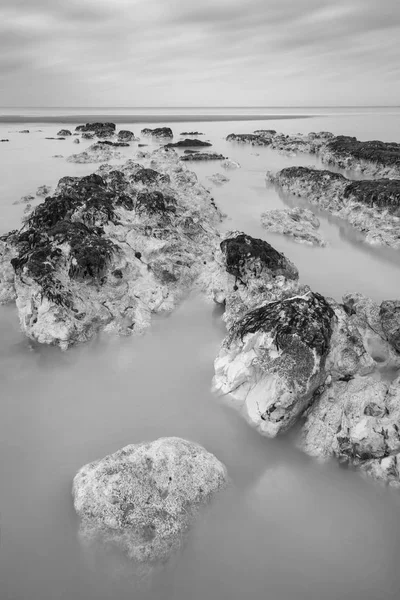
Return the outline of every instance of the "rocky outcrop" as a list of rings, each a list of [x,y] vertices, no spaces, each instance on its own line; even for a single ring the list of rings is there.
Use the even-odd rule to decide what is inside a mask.
[[[226,158],[222,154],[212,153],[190,152],[180,157],[180,161],[208,161],[219,160],[223,160]]]
[[[196,131],[192,131],[190,132],[181,132],[180,135],[192,135],[190,136],[199,135],[204,135],[206,134]]]
[[[352,181],[340,174],[329,171],[305,167],[289,167],[275,174],[267,172],[267,181],[274,184],[285,192],[306,198],[310,202],[349,222],[355,228],[365,235],[365,242],[374,245],[385,245],[400,249],[400,179],[385,179]]]
[[[121,141],[127,142],[134,141],[138,141],[139,139],[140,138],[136,138],[133,132],[128,130],[120,130],[118,133],[118,139]]]
[[[16,253],[11,244],[8,243],[16,232],[10,232],[12,233],[0,236],[0,305],[11,302],[16,299],[15,282],[15,277],[14,270],[11,263],[12,259],[15,258]]]
[[[318,154],[323,162],[347,170],[355,170],[372,177],[379,177],[400,178],[400,144],[392,142],[370,141],[361,141],[354,137],[346,136],[335,136],[329,132],[324,132],[304,134],[287,135],[271,130],[258,130],[251,134],[231,134],[226,137],[227,141],[251,144],[257,146],[266,146],[285,154],[294,155],[298,153]]]
[[[113,144],[106,144],[101,142],[97,142],[90,146],[84,151],[78,154],[70,155],[67,159],[68,162],[77,163],[88,163],[105,162],[109,160],[122,159],[123,155],[119,151],[115,150]]]
[[[129,445],[106,457],[84,466],[74,478],[73,487],[74,506],[81,520],[81,536],[88,542],[98,539],[116,545],[128,554],[135,561],[144,562],[165,561],[182,546],[184,540],[201,508],[209,503],[219,491],[226,487],[228,480],[226,468],[216,457],[197,444],[178,438],[160,438],[153,442]]]
[[[67,129],[61,129],[57,134],[58,136],[67,137],[72,135],[71,131]]]
[[[195,139],[185,139],[179,141],[175,143],[169,143],[165,146],[168,147],[176,147],[180,148],[181,147],[185,148],[192,147],[209,147],[213,145],[209,142],[206,142],[201,140]]]
[[[61,179],[55,192],[34,210],[21,230],[6,240],[6,246],[13,255],[17,304],[22,330],[32,339],[42,343],[55,344],[65,348],[74,343],[88,340],[101,328],[123,334],[140,333],[150,325],[152,313],[169,313],[196,284],[202,273],[213,260],[218,234],[214,227],[222,218],[207,190],[197,182],[197,176],[182,165],[174,151],[161,149],[149,156],[147,164],[138,164],[131,160],[117,169],[109,165],[103,165],[96,174],[80,178],[66,177]],[[208,282],[200,283],[207,289]]]
[[[171,128],[167,127],[162,127],[153,129],[147,128],[145,128],[141,130],[141,134],[143,135],[150,136],[158,138],[171,138],[173,137],[173,133]]]
[[[116,124],[109,122],[95,122],[93,123],[87,123],[84,125],[80,125],[75,128],[76,133],[77,132],[92,133],[100,138],[109,137],[113,136],[116,131]]]
[[[291,237],[297,242],[303,244],[322,247],[326,246],[326,242],[318,231],[320,223],[316,216],[309,210],[298,207],[290,209],[277,209],[271,210],[261,215],[261,222],[263,226],[267,231]]]
[[[380,307],[380,320],[383,331],[388,341],[399,354],[400,352],[400,303],[399,299],[394,301],[384,301]]]

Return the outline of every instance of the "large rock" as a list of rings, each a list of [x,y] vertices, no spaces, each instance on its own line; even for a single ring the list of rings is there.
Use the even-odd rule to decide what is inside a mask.
[[[215,495],[227,485],[227,471],[223,464],[213,455],[197,444],[178,438],[170,437],[147,443],[132,444],[104,458],[84,466],[74,478],[73,491],[75,509],[81,519],[81,534],[88,540],[99,537],[118,546],[136,561],[154,561],[165,560],[174,552],[180,548],[189,529],[201,507],[209,503]]]
[[[310,202],[349,222],[354,227],[364,234],[366,242],[375,245],[385,245],[400,249],[400,179],[391,180],[387,179],[364,181],[352,181],[340,174],[329,171],[305,167],[288,167],[275,174],[267,172],[267,180],[276,185],[285,192],[306,198]]]
[[[202,274],[213,262],[219,236],[215,226],[221,221],[221,215],[207,190],[197,182],[197,177],[182,165],[174,151],[162,149],[153,153],[145,164],[128,161],[118,169],[109,165],[100,166],[99,173],[84,177],[64,177],[60,181],[54,195],[50,196],[31,213],[21,231],[5,242],[15,273],[17,304],[22,330],[31,338],[42,343],[57,344],[65,348],[74,343],[88,340],[101,328],[123,334],[140,333],[150,325],[152,313],[169,313],[195,287],[206,291],[211,284]]]
[[[76,132],[92,133],[98,137],[102,138],[106,137],[110,137],[114,135],[116,131],[116,124],[109,122],[95,122],[93,123],[88,123],[84,125],[77,126],[75,129]]]
[[[313,246],[327,246],[326,242],[318,231],[320,223],[317,217],[309,210],[298,207],[290,209],[276,209],[268,211],[261,215],[261,223],[265,229],[273,233],[278,233],[293,238],[295,242]]]
[[[267,303],[248,312],[231,327],[215,362],[214,386],[217,391],[232,398],[251,424],[262,434],[272,437],[289,429],[298,419],[311,401],[314,393],[325,379],[325,359],[329,349],[335,318],[334,312],[328,302],[321,295],[308,292],[303,295]]]
[[[70,136],[72,135],[71,131],[66,129],[62,129],[56,134],[59,136],[65,137]]]
[[[173,132],[171,128],[167,127],[162,127],[153,129],[149,128],[145,128],[141,130],[141,134],[143,135],[150,136],[158,138],[172,138],[173,136]]]
[[[180,161],[206,161],[223,160],[226,158],[221,154],[216,153],[198,152],[191,152],[180,157]]]

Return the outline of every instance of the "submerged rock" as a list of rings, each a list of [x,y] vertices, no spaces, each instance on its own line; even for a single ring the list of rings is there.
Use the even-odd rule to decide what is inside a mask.
[[[168,147],[185,147],[183,148],[190,147],[208,147],[213,145],[209,142],[206,142],[201,140],[193,139],[186,139],[173,143],[169,143],[165,146]]]
[[[77,163],[86,163],[105,162],[109,160],[117,159],[121,159],[124,157],[120,152],[116,151],[112,145],[105,144],[100,142],[96,142],[90,146],[84,151],[78,154],[70,155],[67,159],[68,162]]]
[[[222,167],[228,170],[233,170],[239,168],[240,168],[240,164],[237,162],[230,159],[226,159],[222,164],[221,162],[221,167]]]
[[[80,141],[77,137],[76,139],[74,139],[73,143],[78,144],[80,143]]]
[[[190,132],[181,132],[180,135],[192,135],[190,136],[195,135],[204,135],[206,134],[196,131],[192,131]]]
[[[267,173],[267,180],[276,185],[285,192],[306,198],[310,202],[349,222],[354,227],[365,235],[365,242],[374,245],[385,245],[400,249],[400,179],[383,179],[363,181],[352,181],[340,174],[328,171],[305,167],[289,167],[275,174]]]
[[[261,222],[264,228],[273,233],[277,233],[291,237],[297,242],[303,244],[319,246],[326,246],[326,242],[318,231],[320,224],[318,219],[311,211],[298,207],[290,209],[277,209],[271,210],[261,215]]]
[[[84,125],[77,126],[75,129],[76,132],[92,133],[98,137],[102,138],[105,137],[110,137],[114,135],[116,131],[116,124],[109,122],[95,122],[93,123],[87,123]],[[82,135],[83,138],[87,136]]]
[[[195,285],[207,290],[210,283],[205,279],[200,282],[200,275],[213,260],[218,234],[214,226],[222,219],[207,190],[198,183],[195,175],[185,169],[174,150],[158,150],[151,155],[148,162],[162,171],[129,160],[118,169],[104,164],[96,174],[84,177],[65,177],[60,180],[54,195],[50,196],[31,213],[21,231],[7,242],[11,248],[17,295],[17,305],[22,329],[30,338],[42,343],[57,344],[65,348],[74,343],[88,340],[101,328],[123,334],[140,333],[150,325],[152,313],[170,312]]]
[[[33,195],[29,194],[28,195],[22,196],[20,199],[13,202],[13,205],[24,204],[31,202],[36,199],[35,198]]]
[[[51,186],[45,185],[41,185],[43,186],[39,186],[36,192],[36,196],[43,197],[49,195],[51,191]]]
[[[167,127],[162,127],[160,128],[151,129],[149,128],[144,128],[141,132],[142,135],[147,135],[159,138],[171,138],[173,137],[173,133],[171,128]]]
[[[83,467],[74,478],[73,491],[75,509],[81,519],[81,535],[89,541],[98,538],[118,546],[136,561],[143,562],[164,561],[180,548],[200,509],[211,501],[217,492],[226,487],[228,481],[226,468],[216,457],[197,444],[178,438],[160,438],[153,442],[129,445],[103,459],[91,463]]]
[[[21,133],[26,133],[24,134],[29,133],[30,133],[30,131],[26,129],[27,130],[22,130],[18,132]]]
[[[222,185],[230,181],[228,177],[227,177],[221,173],[216,173],[207,177],[207,178],[216,185]]]
[[[0,142],[8,142],[11,140],[7,139],[0,139]]]
[[[67,137],[72,135],[71,131],[67,129],[62,129],[56,134],[59,136]]]

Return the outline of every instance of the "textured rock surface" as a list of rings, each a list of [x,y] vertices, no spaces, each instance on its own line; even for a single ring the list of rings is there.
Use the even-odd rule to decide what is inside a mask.
[[[312,203],[351,223],[351,225],[364,234],[366,242],[375,245],[385,245],[400,249],[400,179],[396,180],[382,179],[383,180],[352,181],[339,174],[328,171],[304,167],[289,167],[275,174],[267,173],[267,180],[276,185],[285,192],[303,197]]]
[[[118,140],[127,142],[134,141],[138,141],[139,139],[140,138],[136,138],[133,132],[129,130],[120,130],[118,133]]]
[[[36,196],[43,197],[44,197],[50,194],[51,192],[51,186],[45,185],[41,185],[43,186],[39,186],[36,192]]]
[[[141,130],[141,134],[143,135],[147,135],[158,138],[172,138],[173,136],[173,132],[171,128],[167,127],[162,127],[153,129],[147,128],[145,128]]]
[[[98,142],[93,144],[86,150],[78,154],[70,155],[67,159],[68,162],[79,163],[88,163],[105,162],[109,160],[118,159],[122,159],[123,157],[119,151],[114,149],[114,146]]]
[[[227,177],[221,173],[216,173],[207,177],[210,181],[216,185],[222,185],[230,181],[228,177]]]
[[[179,141],[175,143],[169,143],[165,146],[170,147],[182,147],[186,148],[195,147],[209,147],[213,145],[211,143],[196,139],[185,139]]]
[[[56,134],[59,136],[67,137],[72,135],[71,131],[66,129],[62,129]]]
[[[309,210],[299,207],[289,209],[279,209],[271,210],[261,215],[261,223],[265,229],[273,233],[277,233],[291,237],[297,242],[309,245],[322,246],[326,246],[326,242],[318,231],[320,224],[316,216]]]
[[[222,154],[214,153],[209,152],[211,153],[203,152],[205,153],[198,152],[195,152],[186,154],[180,157],[180,160],[185,161],[197,161],[218,160],[224,160],[225,158]]]
[[[11,233],[0,237],[0,305],[11,302],[16,299],[15,282],[15,277],[14,270],[11,264],[11,260],[15,257],[15,252],[12,247],[8,242],[9,238],[16,232]]]
[[[170,312],[197,283],[202,273],[213,260],[219,237],[215,227],[222,218],[207,190],[197,182],[197,176],[185,168],[174,151],[161,149],[148,156],[147,163],[142,165],[130,160],[118,169],[104,164],[96,174],[81,178],[65,177],[61,179],[53,196],[49,197],[33,211],[21,231],[5,243],[12,253],[18,309],[22,329],[29,337],[42,343],[59,344],[63,349],[73,343],[87,340],[101,328],[124,334],[141,333],[151,322],[151,313]],[[206,290],[209,283],[205,278],[200,285]]]
[[[140,562],[165,560],[182,545],[184,539],[200,508],[210,502],[215,494],[227,485],[227,473],[223,464],[213,455],[197,444],[178,438],[162,438],[153,442],[130,445],[105,458],[84,466],[74,478],[73,491],[75,510],[81,518],[81,534],[89,541],[100,536],[105,541],[115,544],[122,549],[133,559]]]
[[[377,141],[359,141],[356,137],[342,136],[335,136],[329,132],[289,135],[278,133],[272,130],[259,130],[251,134],[231,134],[227,136],[227,140],[259,146],[266,146],[285,154],[294,155],[299,152],[303,153],[318,154],[323,162],[348,170],[356,170],[373,177],[383,177],[400,178],[400,144]]]
[[[400,353],[400,303],[399,299],[394,301],[383,301],[380,307],[380,316],[382,328],[387,339],[397,352]]]
[[[75,129],[76,132],[92,133],[98,137],[102,138],[106,137],[110,137],[114,135],[116,131],[116,124],[109,122],[95,122],[93,123],[88,123],[84,125],[77,126]],[[82,137],[86,137],[83,134]]]

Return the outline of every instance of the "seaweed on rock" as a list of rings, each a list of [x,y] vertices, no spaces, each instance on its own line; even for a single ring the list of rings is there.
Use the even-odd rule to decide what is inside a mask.
[[[388,210],[393,215],[400,216],[400,180],[394,179],[381,179],[379,180],[369,180],[353,181],[346,187],[343,194],[344,198],[354,197],[359,202],[372,207],[377,207]]]
[[[260,331],[269,332],[273,335],[276,347],[281,350],[287,349],[292,343],[292,336],[296,335],[310,348],[316,350],[319,355],[324,355],[328,350],[333,327],[334,311],[324,297],[317,293],[309,292],[303,296],[296,296],[292,298],[270,302],[247,313],[232,329],[229,339],[229,343],[236,338],[243,340],[246,335],[255,333]]]
[[[359,160],[377,163],[387,166],[393,166],[400,167],[400,144],[394,142],[390,143],[375,140],[363,142],[354,137],[346,136],[338,136],[327,143],[327,149],[341,156],[346,155]]]

